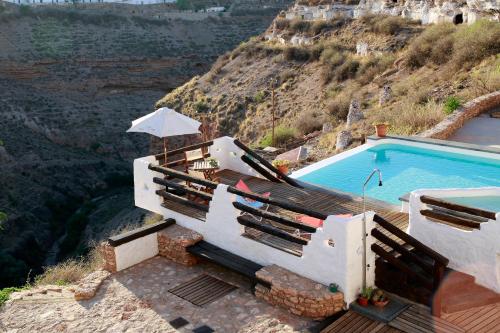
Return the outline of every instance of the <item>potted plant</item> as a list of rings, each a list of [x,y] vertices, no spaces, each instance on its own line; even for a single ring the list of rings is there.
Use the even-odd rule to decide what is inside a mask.
[[[289,171],[289,165],[291,163],[287,160],[274,160],[272,163],[273,166],[277,168],[280,172],[286,175]]]
[[[219,165],[218,161],[216,161],[218,160],[212,157],[210,157],[206,159],[206,162],[208,162],[209,166],[213,168],[217,168]]]
[[[384,292],[380,289],[375,289],[372,294],[371,299],[372,304],[376,306],[377,307],[381,308],[385,307],[388,303],[389,301]]]
[[[375,123],[374,126],[376,130],[376,135],[379,137],[385,137],[387,134],[387,132],[389,125],[388,123]]]
[[[371,287],[365,287],[364,289],[363,287],[357,301],[359,305],[364,306],[368,306],[369,301],[371,297],[373,290],[373,288]]]
[[[339,291],[339,285],[335,283],[331,283],[329,286],[329,288],[330,292],[335,293]]]

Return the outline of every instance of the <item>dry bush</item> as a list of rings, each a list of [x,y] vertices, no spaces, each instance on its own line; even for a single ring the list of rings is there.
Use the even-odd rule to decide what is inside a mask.
[[[444,23],[442,24],[437,24],[429,27],[419,36],[413,40],[408,49],[405,57],[408,65],[412,68],[416,68],[424,66],[430,59],[440,59],[440,64],[448,61],[451,55],[450,48],[446,49],[438,49],[434,47],[442,42],[441,40],[450,38],[450,35],[454,33],[456,29],[454,25],[449,23]]]
[[[385,109],[383,110],[377,120],[378,121],[389,122],[391,133],[399,135],[414,135],[432,127],[441,121],[445,116],[442,105],[432,100],[423,105],[411,102],[410,98],[403,103],[404,107],[397,107],[391,110]]]
[[[289,70],[285,70],[279,73],[279,83],[282,84],[293,78],[297,75],[295,71],[290,69]]]
[[[144,217],[143,224],[146,225],[154,224],[159,222],[163,220],[163,216],[159,214],[151,213]]]
[[[304,62],[309,60],[310,58],[310,53],[308,49],[304,47],[295,47],[291,46],[285,48],[283,54],[284,55],[284,59],[288,61],[295,61]]]
[[[349,107],[352,97],[350,94],[340,93],[331,100],[327,105],[327,112],[333,117],[337,120],[342,121],[346,119],[348,113]]]
[[[303,112],[299,114],[295,121],[295,127],[301,135],[305,135],[313,132],[319,130],[321,130],[324,122],[324,118],[323,115],[318,114],[312,111],[306,111],[308,112]]]
[[[35,286],[44,285],[63,285],[75,283],[90,273],[102,267],[103,262],[103,258],[99,250],[95,246],[86,257],[78,259],[71,259],[60,263],[54,266],[47,267],[43,273],[35,278]]]
[[[496,55],[500,53],[500,24],[496,22],[492,22],[487,20],[480,20],[469,26],[463,26],[454,34],[455,40],[453,51],[452,64],[454,68],[458,69],[465,65],[473,65],[492,55]]]
[[[353,78],[356,76],[358,69],[360,65],[359,61],[349,58],[347,58],[341,65],[335,68],[334,72],[334,76],[337,81],[344,81],[348,79]]]
[[[289,28],[290,26],[290,21],[287,19],[279,18],[275,20],[275,24],[277,29],[280,30],[284,30]]]
[[[290,23],[289,30],[293,33],[304,33],[309,31],[311,26],[311,22],[300,19],[293,19]]]
[[[403,28],[410,23],[402,17],[389,16],[387,17],[383,17],[379,20],[375,22],[372,28],[372,31],[378,33],[390,35],[394,35],[398,34],[401,30]]]
[[[382,55],[374,57],[369,58],[366,62],[362,63],[359,68],[357,74],[357,80],[363,85],[369,84],[376,76],[382,73],[394,63],[395,57],[389,54],[387,55]]]

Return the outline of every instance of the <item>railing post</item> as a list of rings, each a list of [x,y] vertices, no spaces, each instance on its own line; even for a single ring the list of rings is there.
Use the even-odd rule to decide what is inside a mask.
[[[432,315],[436,317],[441,317],[442,304],[442,300],[443,292],[441,285],[444,275],[445,266],[440,263],[436,261],[434,264],[433,285],[433,290],[432,311]]]

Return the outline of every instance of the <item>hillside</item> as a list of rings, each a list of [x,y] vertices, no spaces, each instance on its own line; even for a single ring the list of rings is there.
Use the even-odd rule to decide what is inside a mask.
[[[51,262],[86,252],[88,239],[105,237],[109,232],[108,220],[115,227],[129,223],[129,219],[120,215],[122,207],[133,205],[131,181],[132,159],[147,153],[149,141],[148,135],[133,135],[124,133],[132,120],[152,110],[154,102],[167,92],[189,80],[192,76],[206,72],[217,57],[250,37],[264,31],[279,11],[287,5],[287,1],[263,1],[257,8],[253,1],[226,1],[195,0],[182,2],[184,9],[197,9],[220,4],[228,8],[227,12],[210,14],[179,10],[172,4],[144,6],[109,4],[90,4],[20,7],[0,2],[0,211],[7,215],[6,221],[0,215],[0,287],[25,283],[28,275],[32,276],[40,272],[50,251]],[[109,197],[121,200],[119,204],[110,204]],[[143,213],[133,212],[132,216],[141,217]],[[53,246],[57,239],[62,247]]]
[[[353,137],[351,145],[359,145],[366,135],[374,134],[372,122],[389,122],[390,133],[408,135],[416,134],[436,124],[454,107],[477,96],[500,89],[500,23],[483,20],[469,26],[446,23],[425,26],[401,17],[367,15],[355,20],[339,15],[330,20],[306,21],[298,19],[288,20],[282,15],[276,19],[266,32],[220,57],[207,74],[195,77],[157,102],[157,106],[170,106],[192,116],[210,110],[223,133],[233,135],[257,146],[268,146],[271,123],[271,82],[276,81],[276,112],[279,118],[277,136],[278,145],[287,146],[303,140],[303,136],[323,128],[324,123],[327,130],[309,145],[313,149],[312,160],[334,153],[337,134],[346,128],[346,119],[351,101],[357,100],[365,118],[353,124],[349,128]],[[380,104],[384,89],[388,91]]]

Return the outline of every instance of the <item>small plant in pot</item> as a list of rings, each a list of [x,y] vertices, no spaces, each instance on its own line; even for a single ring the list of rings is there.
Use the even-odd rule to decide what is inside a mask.
[[[207,161],[210,167],[215,168],[219,167],[219,163],[218,160],[212,157],[208,157],[210,158],[205,159],[206,163]]]
[[[385,307],[388,303],[389,301],[387,297],[384,292],[380,289],[375,289],[372,294],[371,299],[372,304],[376,306],[377,307],[381,308]]]
[[[329,288],[330,292],[335,293],[339,291],[339,285],[335,283],[331,283],[329,286]]]
[[[274,160],[272,163],[273,166],[277,168],[280,172],[286,175],[287,173],[288,175],[289,169],[290,161],[286,160]]]
[[[376,135],[379,137],[385,137],[387,134],[387,132],[389,125],[388,123],[375,123],[374,126],[376,130]]]
[[[373,289],[372,287],[365,287],[364,289],[363,287],[357,301],[359,305],[364,306],[368,306],[369,302],[370,299],[372,295]]]

